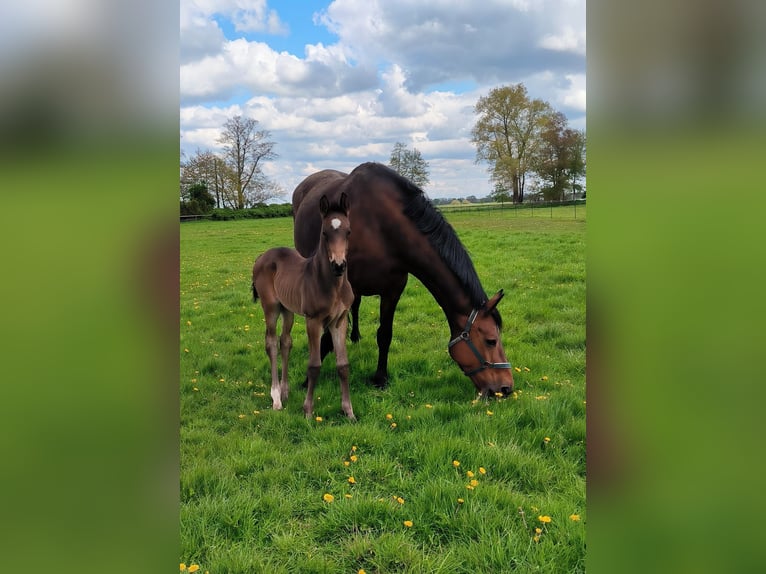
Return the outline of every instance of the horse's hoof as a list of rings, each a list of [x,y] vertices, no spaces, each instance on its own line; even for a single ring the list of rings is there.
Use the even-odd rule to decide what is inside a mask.
[[[371,380],[371,384],[378,389],[384,389],[388,386],[389,382],[388,377],[375,375]]]
[[[362,336],[358,333],[351,332],[350,339],[352,343],[356,343],[360,341],[361,337]]]

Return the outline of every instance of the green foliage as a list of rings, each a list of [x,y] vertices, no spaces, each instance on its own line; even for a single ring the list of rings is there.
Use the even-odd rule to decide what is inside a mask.
[[[215,204],[215,200],[209,192],[207,186],[203,183],[192,184],[188,189],[187,193],[189,200],[181,202],[181,215],[199,215],[211,213]]]
[[[290,203],[284,204],[271,204],[245,209],[236,210],[228,208],[213,209],[211,219],[219,221],[223,221],[245,219],[254,219],[284,217],[291,217],[292,213],[292,207]]]
[[[442,311],[421,283],[411,277],[395,317],[390,363],[391,385],[382,392],[366,384],[376,365],[377,300],[365,297],[361,307],[361,342],[349,346],[351,396],[359,422],[351,424],[342,414],[333,354],[325,359],[315,397],[316,420],[305,420],[301,407],[305,392],[301,389],[308,353],[303,318],[296,318],[289,375],[291,390],[283,412],[271,411],[262,311],[249,292],[253,259],[268,247],[292,245],[292,221],[284,218],[222,222],[205,221],[181,227],[180,371],[181,415],[181,561],[211,572],[425,572],[463,573],[520,571],[585,572],[585,210],[578,207],[579,219],[516,216],[512,210],[447,214],[471,255],[487,292],[505,287],[503,344],[515,370],[516,396],[501,400],[477,400],[473,386],[447,354],[448,329]],[[539,521],[538,516],[551,516],[550,524]]]
[[[420,151],[416,148],[408,149],[406,145],[398,141],[394,146],[390,157],[389,166],[403,176],[407,178],[416,185],[422,189],[426,187],[429,182],[429,169],[428,162],[424,160]]]

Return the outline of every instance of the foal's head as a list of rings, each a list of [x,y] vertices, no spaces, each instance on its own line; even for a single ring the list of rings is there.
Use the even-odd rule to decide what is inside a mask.
[[[322,226],[319,253],[328,257],[334,273],[339,277],[343,275],[346,270],[347,264],[348,240],[350,233],[350,226],[348,216],[348,199],[344,191],[337,203],[331,203],[325,194],[320,199],[320,210],[322,217]]]

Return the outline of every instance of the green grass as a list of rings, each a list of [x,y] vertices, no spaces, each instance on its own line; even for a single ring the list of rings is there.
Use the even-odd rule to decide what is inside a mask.
[[[447,215],[470,253],[487,292],[506,289],[500,309],[504,319],[503,342],[508,358],[516,368],[516,399],[477,401],[475,389],[447,354],[448,329],[442,311],[420,283],[411,277],[396,314],[389,366],[392,384],[383,392],[366,385],[376,363],[377,298],[364,298],[361,310],[362,342],[349,345],[351,396],[358,422],[353,424],[343,417],[333,355],[326,359],[315,395],[315,411],[322,421],[306,420],[301,410],[307,351],[303,319],[296,318],[290,367],[291,393],[283,412],[270,410],[268,359],[265,353],[262,311],[249,295],[250,273],[254,258],[268,247],[292,244],[292,219],[186,223],[181,226],[181,562],[200,564],[202,572],[384,572],[583,572],[585,566],[585,208],[579,206],[576,220],[561,208],[554,217],[522,217],[503,211],[451,213]],[[480,483],[472,490],[467,489],[469,469]],[[540,514],[552,517],[548,525],[537,521]],[[322,501],[325,493],[334,495],[333,503]],[[357,461],[349,460],[355,445]],[[535,527],[543,531],[535,542]]]

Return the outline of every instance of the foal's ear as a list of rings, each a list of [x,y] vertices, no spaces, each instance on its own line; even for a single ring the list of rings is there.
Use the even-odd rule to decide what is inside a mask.
[[[348,198],[346,193],[342,192],[340,197],[339,204],[340,209],[343,213],[347,215],[348,213]]]
[[[504,295],[503,289],[500,289],[485,305],[485,310],[490,311],[495,308],[500,301]]]
[[[329,211],[329,201],[326,195],[322,195],[320,199],[319,206],[322,217],[325,217]]]

